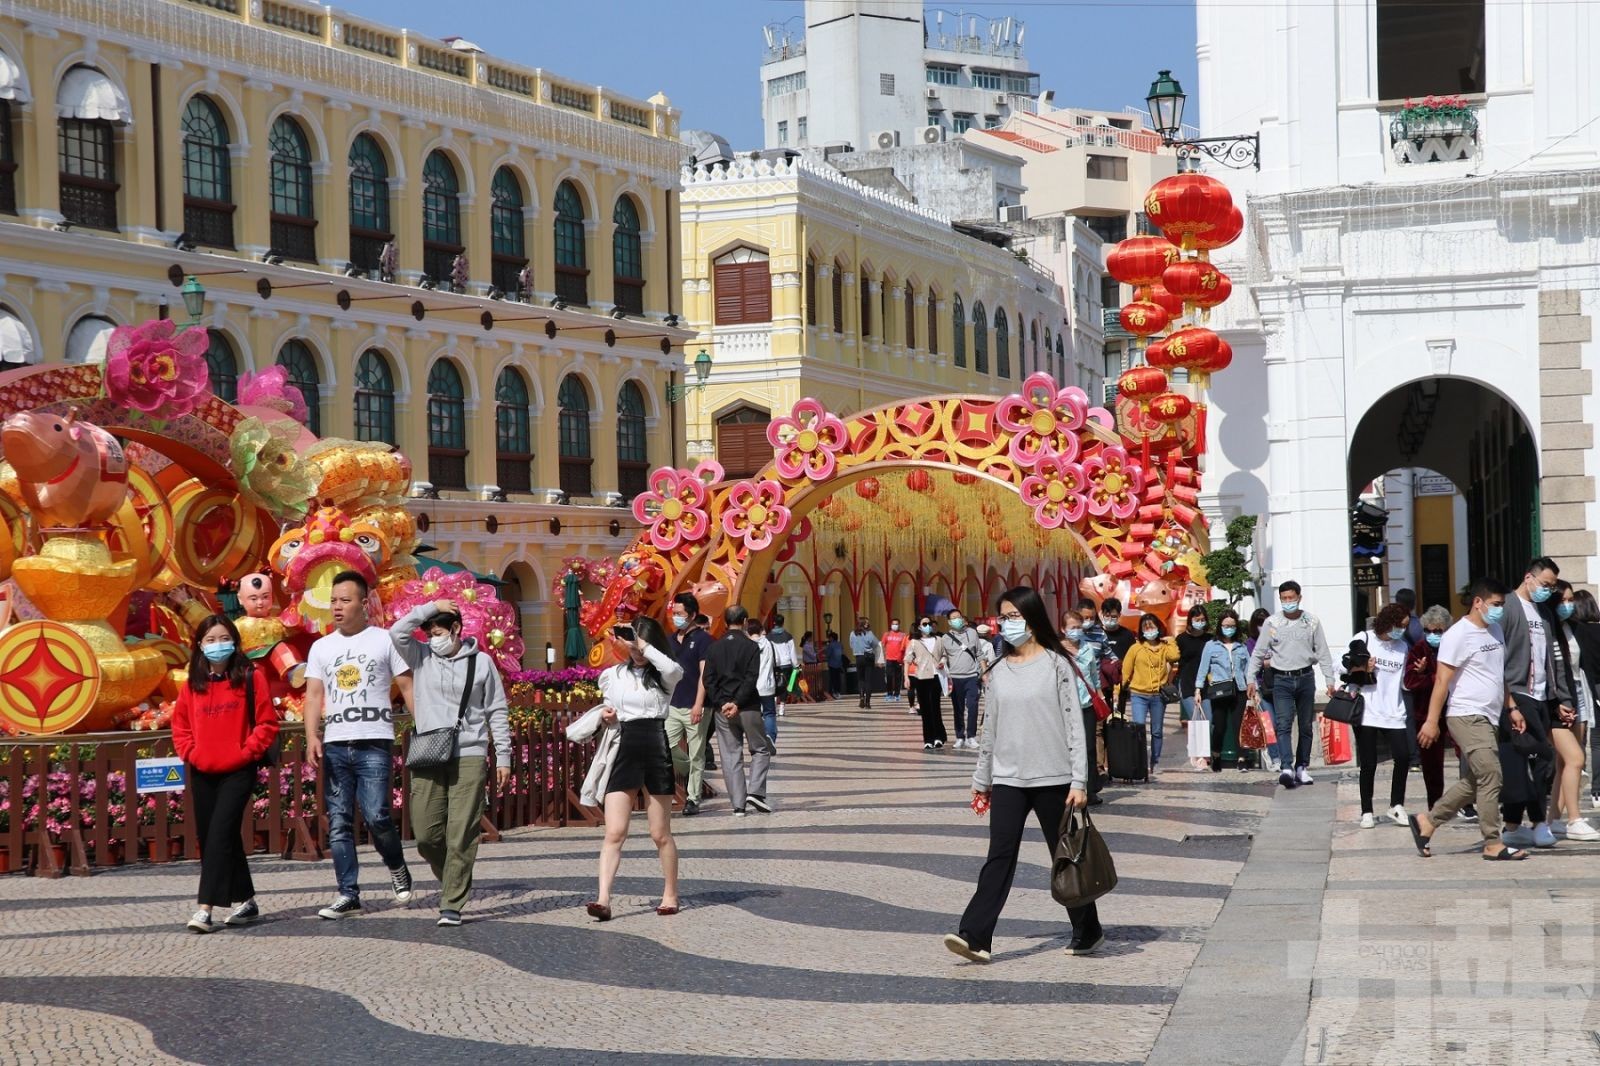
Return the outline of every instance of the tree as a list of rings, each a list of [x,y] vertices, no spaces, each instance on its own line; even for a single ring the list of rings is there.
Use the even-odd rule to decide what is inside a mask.
[[[1254,515],[1239,515],[1227,523],[1224,545],[1205,554],[1202,559],[1209,583],[1228,597],[1224,600],[1212,600],[1206,606],[1213,621],[1227,607],[1236,606],[1245,595],[1254,591],[1254,579],[1250,566],[1250,550],[1258,518]]]

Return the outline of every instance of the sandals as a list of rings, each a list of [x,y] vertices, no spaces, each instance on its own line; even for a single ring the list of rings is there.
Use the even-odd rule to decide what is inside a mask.
[[[1529,855],[1528,850],[1507,846],[1495,854],[1484,853],[1481,857],[1486,861],[1518,861],[1527,859]]]
[[[589,916],[601,922],[609,921],[613,918],[611,906],[599,904],[598,902],[591,902],[586,905],[586,910]]]
[[[670,916],[678,914],[680,909],[678,906],[658,906],[654,911],[660,916]]]
[[[1431,858],[1431,836],[1426,836],[1421,832],[1419,818],[1416,814],[1408,817],[1408,822],[1415,845],[1420,856],[1426,858]]]

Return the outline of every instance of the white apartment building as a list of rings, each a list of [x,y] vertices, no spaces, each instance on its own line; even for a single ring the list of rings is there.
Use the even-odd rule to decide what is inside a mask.
[[[1452,558],[1437,545],[1392,542],[1388,588],[1411,584],[1432,604],[1481,574],[1516,583],[1530,554],[1549,554],[1577,584],[1596,577],[1595,343],[1593,322],[1600,313],[1600,88],[1591,58],[1600,47],[1600,5],[1516,0],[1474,0],[1424,7],[1392,0],[1241,7],[1226,0],[1198,0],[1201,134],[1260,133],[1261,171],[1216,171],[1247,204],[1246,236],[1217,261],[1235,278],[1235,295],[1213,319],[1235,348],[1233,368],[1213,379],[1206,503],[1213,514],[1260,513],[1265,579],[1297,578],[1337,639],[1374,602],[1354,589],[1347,510],[1366,486],[1392,471],[1430,471],[1448,478],[1465,498],[1466,562],[1424,568],[1418,560]]]

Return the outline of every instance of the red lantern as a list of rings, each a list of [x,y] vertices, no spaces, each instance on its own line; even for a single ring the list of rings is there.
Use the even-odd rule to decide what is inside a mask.
[[[858,496],[866,500],[873,500],[879,495],[881,488],[880,482],[874,477],[867,477],[856,483],[855,491]]]
[[[1232,353],[1231,345],[1224,339],[1217,337],[1216,348],[1201,362],[1189,364],[1190,380],[1202,386],[1208,385],[1211,374],[1227,369],[1231,365]]]
[[[1203,255],[1232,243],[1242,234],[1244,223],[1243,214],[1237,206],[1232,206],[1226,218],[1207,234],[1196,236],[1194,240],[1194,247],[1201,251]]]
[[[996,548],[999,553],[1007,556],[1011,555],[1014,549],[1014,544],[1010,538],[1006,537],[999,540],[996,544]]]
[[[862,528],[863,522],[861,516],[852,512],[846,515],[842,521],[842,525],[845,530],[849,532],[854,532],[858,531]]]
[[[949,530],[949,537],[954,542],[959,542],[965,539],[967,535],[965,528],[959,525],[952,525]]]
[[[1212,269],[1211,273],[1215,275],[1214,279],[1207,288],[1203,283],[1202,292],[1192,301],[1198,306],[1208,311],[1226,301],[1231,294],[1232,288],[1231,280],[1223,271]]]
[[[1121,395],[1125,398],[1143,405],[1155,396],[1167,391],[1168,385],[1167,375],[1162,369],[1151,366],[1132,367],[1124,372],[1118,380],[1118,388]]]
[[[1220,339],[1213,331],[1199,327],[1192,327],[1179,331],[1166,338],[1166,351],[1173,364],[1193,372],[1205,372],[1209,364],[1216,359],[1219,351]]]
[[[1167,346],[1167,338],[1161,338],[1150,343],[1145,352],[1145,358],[1148,365],[1166,371],[1178,369],[1178,364],[1173,362]]]
[[[1170,392],[1159,395],[1149,403],[1149,416],[1157,422],[1170,425],[1181,421],[1191,413],[1193,406],[1189,398],[1183,394]]]
[[[969,486],[976,484],[979,480],[978,475],[964,471],[958,471],[953,475],[953,479],[958,485]]]
[[[907,488],[915,492],[923,493],[929,492],[933,480],[927,470],[919,468],[913,470],[907,474],[905,481]]]
[[[1158,283],[1166,267],[1180,258],[1180,250],[1164,237],[1141,236],[1125,239],[1107,254],[1107,271],[1120,282],[1135,286],[1146,286]]]
[[[1175,321],[1183,316],[1184,310],[1184,300],[1170,292],[1163,284],[1150,285],[1142,290],[1141,298],[1161,306],[1167,311],[1170,321]]]
[[[1196,238],[1214,240],[1231,222],[1232,199],[1227,187],[1221,182],[1204,174],[1186,173],[1164,178],[1151,187],[1145,199],[1145,210],[1151,221],[1160,229],[1167,240],[1186,251],[1197,249]]]
[[[1119,321],[1126,331],[1137,336],[1146,337],[1159,332],[1166,327],[1169,321],[1169,315],[1161,305],[1145,300],[1136,300],[1123,306],[1119,314]]]

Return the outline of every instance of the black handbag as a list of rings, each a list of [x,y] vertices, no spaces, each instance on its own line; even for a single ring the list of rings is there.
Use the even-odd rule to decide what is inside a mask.
[[[1182,699],[1182,695],[1176,683],[1170,682],[1161,686],[1158,693],[1158,697],[1162,703],[1168,705],[1180,703]]]
[[[1054,899],[1064,907],[1075,908],[1090,904],[1114,889],[1117,883],[1117,875],[1109,848],[1094,826],[1087,810],[1068,808],[1064,813],[1051,871],[1051,892]]]
[[[431,768],[447,764],[456,758],[461,724],[465,718],[471,695],[478,655],[474,653],[469,659],[466,678],[457,719],[454,725],[438,729],[413,733],[407,752],[405,765],[408,769]]]
[[[1364,698],[1358,691],[1343,689],[1336,692],[1330,699],[1323,711],[1323,715],[1327,719],[1348,724],[1353,728],[1361,724],[1364,711]]]

